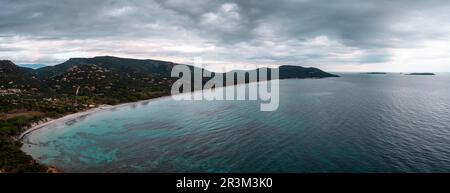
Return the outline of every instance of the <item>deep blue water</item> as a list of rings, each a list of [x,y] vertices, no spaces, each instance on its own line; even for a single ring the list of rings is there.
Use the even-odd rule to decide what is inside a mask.
[[[23,150],[44,164],[52,165],[68,172],[450,172],[450,75],[424,76],[343,74],[341,78],[313,80],[280,80],[280,108],[274,112],[260,112],[258,101],[189,101],[175,102],[170,97],[121,106],[74,120],[61,121],[27,135],[24,140]]]

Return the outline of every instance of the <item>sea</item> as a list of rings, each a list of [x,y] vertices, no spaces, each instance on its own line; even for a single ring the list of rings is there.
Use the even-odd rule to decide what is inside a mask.
[[[442,73],[435,76],[409,76],[401,74],[374,75],[350,73],[340,73],[340,78],[312,79],[293,79],[280,81],[279,108],[275,111],[268,112],[260,111],[260,101],[176,101],[170,97],[166,97],[112,107],[76,118],[58,120],[42,128],[30,133],[23,138],[23,150],[41,163],[53,166],[65,172],[117,172],[121,173],[164,172],[174,173],[187,172],[214,173],[342,173],[377,173],[381,172],[406,173],[422,172],[426,173],[443,172],[450,172],[450,74]]]

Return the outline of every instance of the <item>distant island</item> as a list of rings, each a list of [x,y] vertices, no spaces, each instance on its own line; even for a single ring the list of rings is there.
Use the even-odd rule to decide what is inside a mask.
[[[178,79],[171,77],[171,71],[174,66],[179,64],[156,60],[143,60],[113,57],[108,56],[89,58],[72,58],[61,64],[32,69],[39,66],[19,66],[8,60],[0,60],[0,109],[0,158],[0,173],[7,172],[51,172],[56,170],[38,163],[20,150],[22,144],[16,138],[24,131],[34,125],[75,113],[88,110],[103,105],[113,105],[150,99],[170,95],[171,86]],[[317,78],[340,77],[315,68],[306,68],[298,66],[279,66],[279,79]],[[197,68],[193,66],[187,66],[192,69]],[[240,71],[231,71],[230,73],[235,73]]]
[[[363,74],[376,75],[384,75],[388,73],[384,72],[368,72],[366,73],[360,73]]]
[[[436,74],[432,73],[409,73],[404,75],[422,75],[429,76],[433,76]]]

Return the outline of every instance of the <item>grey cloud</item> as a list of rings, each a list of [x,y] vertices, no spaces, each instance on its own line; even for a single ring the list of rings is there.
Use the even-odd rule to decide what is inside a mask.
[[[418,42],[432,39],[447,38],[449,30],[448,26],[441,25],[450,18],[448,13],[450,2],[442,0],[418,0],[413,2],[406,0],[380,0],[374,1],[352,0],[283,0],[279,1],[265,0],[130,0],[126,1],[116,0],[45,0],[37,1],[15,0],[0,0],[0,46],[0,57],[11,53],[11,46],[6,47],[7,41],[15,41],[14,37],[26,38],[32,42],[52,42],[59,46],[63,46],[61,42],[86,41],[86,44],[78,42],[74,48],[47,48],[40,52],[47,62],[56,57],[50,54],[69,50],[90,53],[116,53],[125,52],[131,55],[136,54],[142,57],[147,51],[142,50],[142,45],[134,50],[130,42],[145,42],[166,45],[180,45],[188,48],[176,50],[166,49],[148,51],[149,55],[184,57],[193,57],[193,53],[226,62],[235,62],[241,60],[248,62],[271,62],[281,64],[302,64],[317,65],[327,63],[380,63],[392,61],[395,56],[387,50],[393,48],[406,48],[418,46]],[[208,51],[190,52],[189,47],[200,47],[210,45],[215,48]],[[318,37],[328,37],[321,43],[307,43]],[[14,46],[14,49],[22,49],[23,53],[28,53],[27,48]],[[423,26],[430,21],[438,22],[431,26]],[[124,42],[130,44],[121,47]]]
[[[394,35],[386,26],[391,20],[407,11],[419,10],[444,4],[449,4],[444,1],[418,1],[414,2],[401,0],[393,1],[365,1],[351,0],[337,1],[315,0],[285,1],[251,0],[221,1],[217,0],[205,1],[158,0],[154,1],[136,0],[127,1],[107,0],[92,1],[88,0],[50,0],[40,1],[2,0],[0,27],[1,33],[67,37],[74,37],[86,38],[100,36],[111,36],[138,35],[143,34],[146,29],[139,28],[144,24],[151,24],[176,25],[186,30],[204,35],[209,34],[226,42],[239,42],[255,38],[254,31],[259,25],[267,24],[276,28],[285,38],[302,39],[316,36],[319,34],[339,38],[352,45],[386,45],[384,37]],[[236,4],[239,12],[239,29],[224,32],[220,27],[201,25],[202,19],[207,13],[220,15],[220,7],[226,2]],[[113,11],[118,11],[129,6],[129,14],[125,9],[115,17]],[[228,23],[220,23],[222,27]]]

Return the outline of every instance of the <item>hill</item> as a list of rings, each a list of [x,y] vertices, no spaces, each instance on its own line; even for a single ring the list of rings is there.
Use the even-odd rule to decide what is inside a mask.
[[[37,70],[36,73],[40,78],[48,78],[64,74],[73,67],[78,67],[88,65],[95,65],[101,68],[107,69],[113,72],[120,73],[125,73],[129,75],[136,74],[144,74],[154,76],[162,76],[169,77],[173,66],[180,64],[170,62],[155,60],[146,60],[122,58],[107,56],[100,56],[102,57],[86,58],[73,58],[61,64],[54,66],[48,66]],[[299,66],[280,66],[280,79],[297,78],[316,78],[337,77],[339,76],[328,73],[316,68],[306,68]],[[195,67],[190,66],[191,68]]]
[[[20,67],[16,65],[12,62],[8,60],[0,60],[0,88],[5,89],[28,89],[41,86],[40,85],[40,81],[36,78],[33,70],[32,69]]]
[[[72,58],[63,63],[53,66],[48,66],[35,70],[28,68],[19,67],[10,61],[1,61],[0,70],[2,74],[2,89],[8,89],[12,88],[19,89],[23,89],[17,92],[26,92],[30,97],[33,96],[33,101],[38,100],[38,96],[44,96],[50,98],[60,98],[65,97],[66,102],[74,99],[75,94],[76,95],[92,104],[115,104],[151,98],[164,95],[169,95],[172,84],[179,78],[171,78],[171,72],[173,67],[178,64],[170,62],[155,60],[147,60],[122,58],[107,56],[90,58]],[[304,78],[316,78],[339,77],[316,68],[306,68],[298,66],[281,66],[279,69],[279,79]],[[231,71],[230,73],[247,73],[247,77],[250,71]],[[188,66],[193,73],[196,67]],[[204,84],[210,78],[203,78]],[[253,71],[259,71],[262,69],[256,69]]]
[[[72,58],[65,62],[61,64],[53,66],[48,66],[37,70],[36,72],[40,78],[46,78],[55,76],[60,75],[66,72],[75,66],[95,65],[102,68],[117,72],[121,72],[131,74],[146,74],[160,76],[170,76],[171,69],[176,63],[154,60],[146,60],[134,59],[122,58],[107,56],[99,56],[101,57],[87,58]]]

